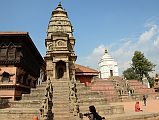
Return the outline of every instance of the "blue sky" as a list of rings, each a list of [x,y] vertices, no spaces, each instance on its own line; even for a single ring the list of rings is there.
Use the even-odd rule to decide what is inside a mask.
[[[157,65],[155,72],[159,73],[159,11],[159,0],[61,0],[63,6],[66,10],[73,26],[74,30],[74,36],[76,39],[76,45],[75,49],[78,57],[77,62],[83,65],[89,66],[96,69],[98,68],[98,63],[100,58],[104,52],[104,48],[108,48],[109,52],[118,63],[119,67],[120,73],[128,67],[129,67],[131,62],[131,58],[135,50],[139,50],[144,53],[145,56],[155,64]],[[58,0],[2,0],[0,6],[0,31],[27,31],[30,35],[38,49],[43,57],[45,54],[45,46],[44,44],[46,36],[46,32],[51,13],[57,6],[60,1]]]

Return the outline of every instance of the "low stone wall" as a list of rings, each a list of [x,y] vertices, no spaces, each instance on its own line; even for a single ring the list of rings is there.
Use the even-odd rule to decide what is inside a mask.
[[[96,109],[100,111],[98,112],[104,116],[109,115],[122,114],[124,113],[124,107],[121,105],[113,105],[115,106],[110,105],[109,107],[109,105],[107,106],[103,109],[102,110],[104,111],[99,110],[98,108]]]

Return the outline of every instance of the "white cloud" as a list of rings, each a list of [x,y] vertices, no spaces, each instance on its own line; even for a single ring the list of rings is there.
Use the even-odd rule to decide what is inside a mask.
[[[157,25],[151,25],[152,26],[149,25],[147,26],[150,26],[150,29],[146,31],[142,34],[140,35],[139,39],[139,43],[144,43],[150,40],[155,36],[158,31]]]
[[[100,45],[96,48],[94,49],[91,55],[91,56],[95,56],[102,55],[105,49],[105,46],[102,44]],[[89,55],[89,57],[90,57],[90,56]]]
[[[138,38],[126,38],[119,41],[121,42],[112,42],[108,47],[110,55],[118,62],[119,69],[120,75],[121,75],[123,71],[130,67],[131,61],[131,59],[135,51],[141,51],[145,56],[147,58],[153,63],[157,65],[156,67],[156,71],[153,73],[159,73],[159,34],[158,28],[159,29],[157,25],[152,25],[152,24],[146,26],[146,30],[140,35],[138,35]],[[107,45],[101,44],[103,45],[100,45],[95,48],[94,49],[91,54],[90,54],[86,57],[79,59],[79,63],[96,69],[97,67],[98,69],[98,63],[100,59],[104,53],[105,47]],[[148,30],[147,28],[148,26]]]
[[[77,63],[79,63],[83,65],[91,67],[95,69],[98,69],[98,63],[101,57],[104,53],[104,51],[106,47],[102,44],[100,45],[93,49],[95,50],[91,51],[93,52],[88,55],[89,56],[83,57],[78,57],[78,59]]]

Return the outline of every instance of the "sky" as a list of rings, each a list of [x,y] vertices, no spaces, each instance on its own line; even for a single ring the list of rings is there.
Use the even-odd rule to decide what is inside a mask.
[[[155,68],[154,74],[159,73],[159,0],[1,0],[0,7],[0,31],[16,31],[29,32],[29,34],[37,48],[40,52],[43,57],[46,51],[45,46],[46,33],[49,21],[51,16],[51,12],[56,8],[59,2],[61,2],[64,9],[68,12],[68,16],[73,26],[74,30],[73,34],[76,41],[75,50],[77,57],[76,63],[93,68],[98,70],[98,63],[100,59],[104,53],[105,48],[107,48],[110,55],[118,62],[119,72],[122,76],[122,72],[128,68],[131,64],[131,59],[135,51],[140,51],[146,55],[144,56],[157,66]]]

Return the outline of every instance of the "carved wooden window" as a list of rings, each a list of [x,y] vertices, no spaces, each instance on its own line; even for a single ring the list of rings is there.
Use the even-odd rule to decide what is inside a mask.
[[[7,48],[1,48],[0,51],[0,60],[5,60],[7,57]]]
[[[14,60],[15,58],[15,54],[16,48],[14,47],[9,47],[8,50],[8,60]]]
[[[19,50],[21,49],[16,48],[16,52],[15,50],[16,55],[15,55],[17,60],[19,60],[22,55],[21,51]]]
[[[5,82],[9,82],[10,80],[10,74],[7,72],[3,72],[2,76],[2,80],[0,81]]]

